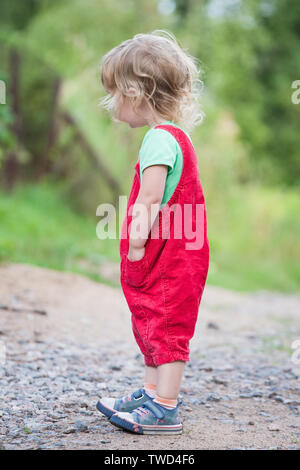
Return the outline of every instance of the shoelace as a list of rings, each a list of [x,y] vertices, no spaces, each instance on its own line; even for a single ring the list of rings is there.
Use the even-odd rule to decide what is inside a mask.
[[[132,393],[127,395],[122,398],[123,403],[125,403],[127,401],[132,401],[132,397],[134,397],[136,399],[142,397],[144,393],[143,393],[142,389],[138,389],[140,390],[135,391]]]
[[[150,411],[142,406],[143,407],[139,407],[133,411],[135,412],[142,416],[142,415],[146,415],[150,413]]]
[[[133,411],[140,415],[140,416],[145,415],[151,414],[157,419],[161,419],[164,417],[164,413],[161,409],[160,405],[155,403],[155,404],[151,401],[147,401],[140,407],[139,407]]]

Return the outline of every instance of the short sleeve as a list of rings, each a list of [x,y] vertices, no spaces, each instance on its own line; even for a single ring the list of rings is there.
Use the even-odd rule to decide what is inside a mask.
[[[165,165],[173,169],[174,165],[176,161],[177,154],[177,150],[176,139],[169,132],[162,129],[151,129],[146,135],[144,139],[139,153],[140,165],[140,173],[142,173],[146,167],[153,165]]]

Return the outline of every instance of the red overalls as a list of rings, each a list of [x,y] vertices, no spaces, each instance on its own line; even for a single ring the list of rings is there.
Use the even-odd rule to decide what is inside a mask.
[[[129,245],[130,212],[138,195],[140,187],[140,175],[139,160],[135,166],[135,174],[127,206],[126,215],[123,223],[120,244],[121,266],[121,285],[132,315],[133,333],[148,366],[155,366],[179,360],[189,361],[189,341],[194,333],[200,303],[207,276],[209,263],[209,248],[207,233],[205,201],[199,176],[198,163],[194,148],[188,137],[181,129],[171,125],[160,125],[155,128],[164,129],[172,134],[180,145],[183,156],[183,167],[180,180],[171,198],[161,210],[154,224],[157,237],[152,237],[150,233],[145,246],[145,256],[139,261],[130,261],[127,256]]]

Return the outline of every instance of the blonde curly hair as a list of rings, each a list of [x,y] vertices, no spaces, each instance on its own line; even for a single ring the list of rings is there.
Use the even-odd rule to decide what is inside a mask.
[[[118,103],[112,95],[117,89],[122,97],[127,96],[131,97],[134,110],[146,99],[153,113],[182,127],[188,132],[192,131],[194,127],[201,124],[204,118],[204,113],[200,107],[200,98],[203,88],[203,83],[199,78],[201,73],[197,59],[189,54],[186,49],[181,47],[172,33],[165,30],[156,30],[150,33],[137,34],[131,39],[126,40],[105,54],[101,61],[101,81],[104,88],[109,94],[100,100],[100,105],[111,113],[113,120],[118,122],[117,115]],[[138,92],[134,96],[129,92],[131,86]]]

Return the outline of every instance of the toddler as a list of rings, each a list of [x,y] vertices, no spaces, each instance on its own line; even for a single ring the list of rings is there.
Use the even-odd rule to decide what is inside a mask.
[[[172,33],[160,29],[147,34],[138,34],[108,52],[102,59],[101,81],[108,94],[102,101],[101,105],[110,111],[115,122],[125,122],[132,128],[149,126],[140,149],[120,239],[121,271],[121,285],[131,313],[133,334],[144,357],[145,367],[145,379],[142,387],[121,398],[102,397],[97,404],[98,410],[110,418],[111,423],[121,428],[140,434],[181,434],[183,428],[178,408],[178,397],[185,364],[189,359],[189,341],[193,336],[200,303],[207,276],[209,261],[209,248],[207,234],[205,202],[199,175],[197,157],[188,131],[202,122],[202,113],[199,108],[200,80],[195,58],[180,47]]]

